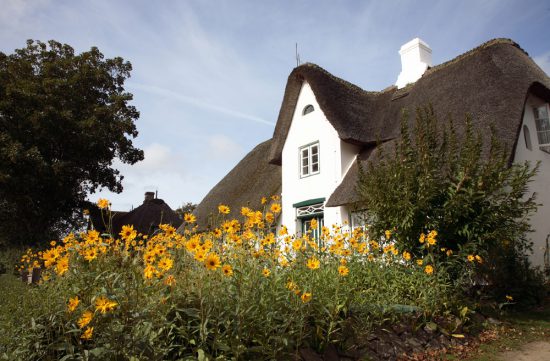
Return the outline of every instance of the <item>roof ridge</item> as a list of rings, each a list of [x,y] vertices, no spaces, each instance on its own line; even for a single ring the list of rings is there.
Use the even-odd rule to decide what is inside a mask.
[[[366,90],[362,88],[357,85],[350,82],[331,73],[322,67],[314,63],[308,62],[302,64],[294,69],[291,73],[295,71],[300,68],[311,68],[321,72],[326,75],[334,81],[339,83],[354,90],[355,91],[368,94],[372,94],[374,95],[380,93],[380,91],[372,91]]]
[[[523,49],[517,43],[511,39],[507,38],[495,38],[485,42],[480,45],[461,54],[449,60],[442,63],[429,68],[423,75],[424,76],[443,69],[451,65],[461,61],[474,55],[481,51],[496,45],[500,45],[504,44],[507,45],[511,45],[519,49],[528,56],[530,55]]]

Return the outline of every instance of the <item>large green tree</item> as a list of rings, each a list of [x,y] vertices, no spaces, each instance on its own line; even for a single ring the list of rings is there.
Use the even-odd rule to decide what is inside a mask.
[[[88,51],[76,54],[71,46],[54,41],[46,43],[28,40],[27,46],[9,55],[0,52],[0,234],[13,243],[30,243],[56,236],[79,219],[88,193],[103,187],[115,192],[122,192],[122,175],[111,166],[114,159],[118,158],[123,162],[131,164],[143,159],[143,151],[134,147],[131,139],[138,135],[134,122],[139,116],[139,112],[129,103],[133,96],[124,90],[124,82],[130,76],[131,64],[119,57],[108,59],[94,46]]]

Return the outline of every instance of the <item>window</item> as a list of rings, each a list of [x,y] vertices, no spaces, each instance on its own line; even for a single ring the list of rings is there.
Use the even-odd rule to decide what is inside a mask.
[[[319,160],[319,143],[317,142],[300,148],[300,176],[303,177],[312,175],[320,173]]]
[[[313,105],[309,104],[310,105],[305,106],[303,110],[302,115],[306,115],[314,111],[314,109]]]
[[[525,145],[528,150],[532,150],[532,146],[530,134],[529,127],[528,129],[527,125],[523,125],[523,129]]]
[[[534,108],[534,113],[535,121],[537,132],[537,136],[539,144],[539,148],[543,151],[550,153],[550,121],[549,116],[548,103],[540,107]]]

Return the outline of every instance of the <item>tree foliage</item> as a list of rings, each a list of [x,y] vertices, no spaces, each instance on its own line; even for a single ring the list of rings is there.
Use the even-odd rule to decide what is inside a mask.
[[[408,116],[404,114],[401,125],[401,138],[396,143],[392,155],[385,151],[388,147],[380,145],[378,149],[378,160],[369,162],[367,169],[360,169],[360,180],[357,188],[367,213],[371,231],[381,236],[386,229],[395,230],[395,235],[402,248],[414,251],[419,249],[419,234],[437,229],[440,247],[468,254],[484,254],[487,268],[496,269],[495,264],[507,258],[524,261],[526,252],[531,248],[526,236],[530,228],[527,217],[537,208],[533,195],[529,195],[528,184],[537,171],[538,165],[533,167],[527,163],[509,165],[509,151],[498,141],[494,131],[485,140],[480,133],[474,133],[470,117],[466,116],[459,135],[451,119],[445,129],[438,129],[439,122],[431,106],[417,109],[414,126],[409,126]]]
[[[86,194],[104,186],[114,192],[122,192],[122,175],[112,167],[113,158],[117,157],[123,162],[131,164],[143,159],[143,152],[133,146],[131,139],[138,135],[134,122],[139,118],[139,112],[129,104],[133,95],[125,91],[124,82],[130,76],[131,64],[118,57],[107,60],[96,47],[77,55],[69,45],[51,41],[47,43],[28,40],[27,46],[9,55],[0,53],[0,232],[12,242],[27,243],[54,236],[66,226],[79,218],[81,208],[86,204]]]

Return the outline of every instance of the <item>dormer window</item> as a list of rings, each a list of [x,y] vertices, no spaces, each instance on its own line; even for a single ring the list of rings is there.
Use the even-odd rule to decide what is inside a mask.
[[[300,177],[304,177],[320,173],[319,160],[319,144],[320,143],[316,142],[311,144],[304,146],[300,148]]]
[[[534,115],[537,133],[538,140],[540,149],[545,152],[550,153],[550,122],[548,104],[544,104],[543,106],[534,108]]]
[[[309,104],[310,105],[305,106],[303,110],[302,115],[304,115],[304,116],[314,111],[314,109],[313,105]]]

